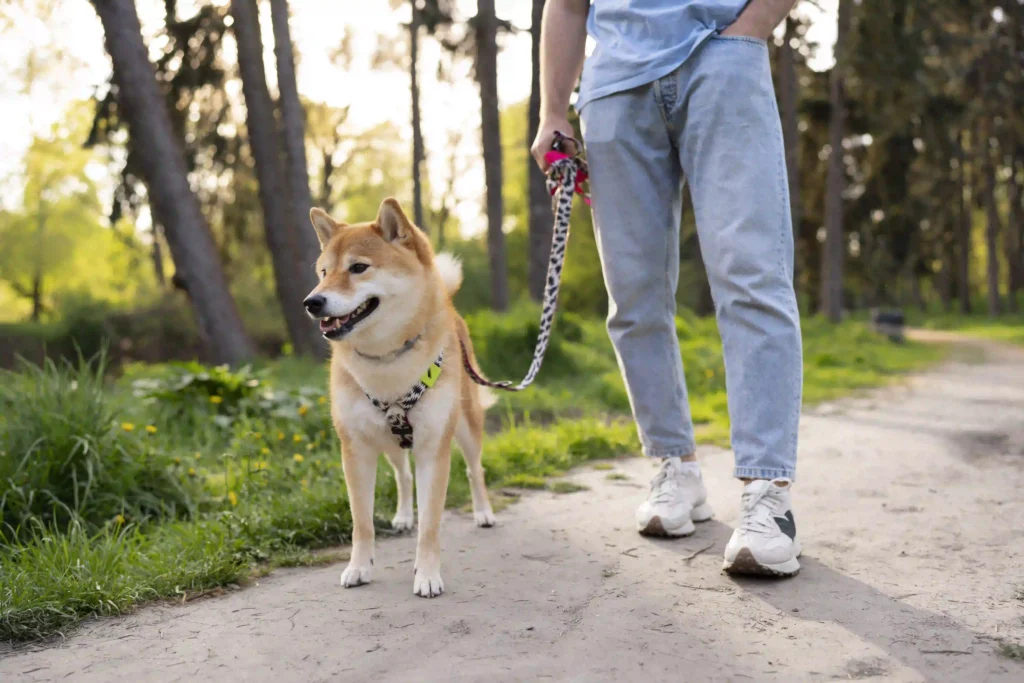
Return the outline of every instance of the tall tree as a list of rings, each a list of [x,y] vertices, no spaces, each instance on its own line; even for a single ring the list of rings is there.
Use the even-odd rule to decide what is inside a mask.
[[[1002,305],[1000,293],[1000,239],[1002,228],[996,196],[996,174],[988,129],[984,122],[979,128],[978,152],[980,156],[982,183],[980,191],[984,204],[987,220],[986,233],[987,269],[987,289],[988,311],[990,316],[999,316],[1002,312]]]
[[[835,64],[831,72],[829,101],[830,106],[829,141],[831,151],[828,164],[826,206],[826,231],[823,249],[820,304],[822,312],[833,322],[839,322],[842,314],[843,273],[845,250],[843,224],[843,198],[846,182],[843,142],[845,133],[846,105],[844,93],[844,74],[847,58],[845,49],[850,22],[851,0],[838,0],[837,35],[834,48]]]
[[[303,264],[305,253],[299,234],[309,232],[304,221],[301,225],[294,222],[283,169],[274,108],[267,84],[263,59],[263,45],[255,0],[231,0],[231,10],[238,53],[238,62],[246,108],[246,127],[259,185],[259,195],[264,217],[265,235],[272,259],[277,296],[291,341],[297,353],[318,355],[322,353],[323,342],[315,325],[311,324],[302,307],[302,302],[316,282],[311,262]]]
[[[476,76],[479,85],[481,105],[481,128],[486,188],[487,237],[491,286],[491,304],[495,311],[506,311],[509,301],[506,254],[503,227],[502,156],[499,107],[497,85],[497,44],[496,39],[498,26],[494,0],[478,0],[478,12],[475,18]]]
[[[410,37],[409,56],[412,131],[413,143],[413,204],[415,225],[425,230],[423,208],[422,178],[421,176],[424,159],[424,146],[422,134],[420,104],[420,93],[418,80],[419,36],[421,21],[421,14],[417,0],[410,0],[411,10],[411,18],[409,26]]]
[[[957,188],[959,223],[957,246],[958,293],[960,312],[969,315],[972,311],[970,273],[972,221],[971,216],[971,207],[967,197],[968,185],[964,148],[965,134],[961,131],[958,136],[956,149],[957,167]]]
[[[795,245],[799,244],[800,225],[802,220],[801,209],[799,162],[799,136],[797,114],[798,91],[799,87],[796,68],[796,51],[793,44],[797,39],[796,31],[797,23],[792,15],[785,20],[785,31],[782,44],[778,51],[779,95],[791,210]],[[795,286],[799,278],[799,263],[795,257],[793,274]]]
[[[543,295],[546,279],[546,274],[552,239],[553,217],[551,199],[548,194],[544,175],[531,156],[527,155],[529,223],[528,256],[528,287],[531,298],[539,302]],[[531,37],[531,89],[528,108],[528,132],[524,143],[528,148],[536,135],[540,119],[540,57],[541,23],[545,0],[532,0]]]
[[[112,60],[116,98],[133,140],[146,142],[133,146],[141,174],[146,185],[154,218],[162,225],[176,268],[175,279],[189,296],[201,335],[215,362],[239,363],[252,356],[255,350],[245,331],[229,290],[209,227],[201,211],[199,201],[189,186],[183,150],[175,136],[164,98],[160,92],[142,35],[134,0],[91,0],[104,28],[106,48]]]
[[[1016,158],[1011,156],[1009,163],[1009,173],[1007,177],[1009,212],[1005,236],[1005,243],[1008,274],[1007,280],[1008,302],[1008,310],[1012,313],[1019,312],[1018,292],[1024,287],[1024,231],[1024,211],[1022,211],[1022,193],[1020,183],[1017,178],[1018,166]]]
[[[306,154],[305,113],[298,95],[293,49],[289,24],[289,9],[287,0],[270,0],[272,18],[280,107],[287,172],[288,188],[292,206],[293,224],[298,230],[296,237],[299,245],[299,262],[296,267],[311,269],[321,252],[314,231],[305,229],[312,203]],[[321,342],[314,347],[319,350],[327,349]]]

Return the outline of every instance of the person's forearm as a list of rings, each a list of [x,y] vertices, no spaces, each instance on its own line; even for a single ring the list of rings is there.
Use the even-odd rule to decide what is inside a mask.
[[[764,38],[770,36],[776,27],[788,14],[794,5],[796,0],[751,0],[734,24],[728,27],[726,33],[736,33]]]
[[[541,80],[541,118],[551,116],[564,117],[567,112],[571,95],[581,72],[585,55],[586,21],[589,5],[588,0],[548,0],[545,4],[542,23],[540,72]]]

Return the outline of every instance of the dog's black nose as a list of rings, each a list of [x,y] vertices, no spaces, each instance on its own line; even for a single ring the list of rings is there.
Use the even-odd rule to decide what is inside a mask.
[[[326,298],[322,295],[311,295],[305,299],[303,303],[309,314],[314,315],[318,315],[322,310],[326,302]]]

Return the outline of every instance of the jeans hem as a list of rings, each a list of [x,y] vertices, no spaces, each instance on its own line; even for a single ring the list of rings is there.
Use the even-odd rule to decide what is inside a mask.
[[[768,468],[746,467],[736,467],[734,470],[734,477],[741,479],[787,479],[791,481],[795,481],[795,469]]]
[[[695,455],[696,448],[693,446],[689,446],[666,449],[661,449],[643,446],[643,454],[648,457],[655,458],[662,458],[685,457]]]

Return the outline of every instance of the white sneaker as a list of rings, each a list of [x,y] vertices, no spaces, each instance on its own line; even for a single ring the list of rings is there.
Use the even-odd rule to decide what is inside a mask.
[[[790,488],[776,486],[772,481],[756,480],[746,485],[742,497],[742,517],[725,549],[723,570],[731,574],[752,574],[785,577],[795,575],[800,569],[798,559],[802,548],[796,538],[796,528],[791,506]]]
[[[697,463],[683,463],[680,458],[667,458],[652,481],[649,498],[637,508],[636,517],[638,530],[642,535],[678,537],[690,535],[695,531],[694,522],[706,521],[714,515],[706,500],[707,495]]]

